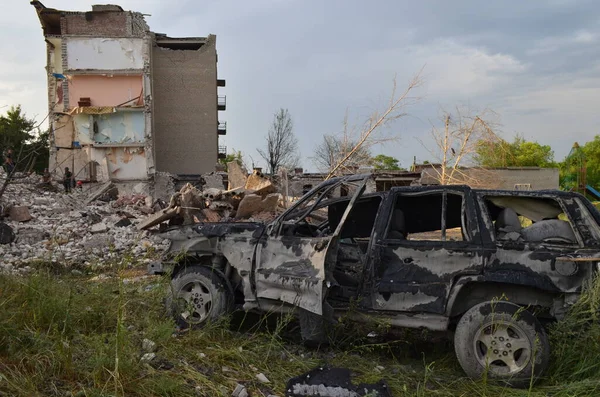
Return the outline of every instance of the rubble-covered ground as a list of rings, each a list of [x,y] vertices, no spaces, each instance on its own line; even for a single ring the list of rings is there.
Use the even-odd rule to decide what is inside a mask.
[[[29,263],[33,261],[56,262],[65,265],[101,266],[108,260],[119,257],[126,252],[138,256],[148,256],[147,260],[167,247],[168,241],[164,241],[147,231],[139,231],[135,225],[152,211],[146,204],[145,196],[124,196],[111,201],[95,200],[87,205],[88,198],[98,186],[75,189],[69,194],[64,193],[62,186],[54,185],[55,191],[46,190],[39,183],[40,176],[16,178],[10,183],[1,199],[3,218],[1,222],[5,231],[0,242],[0,270],[8,271],[27,272],[30,268]],[[7,226],[12,229],[13,237],[6,235],[11,233]]]

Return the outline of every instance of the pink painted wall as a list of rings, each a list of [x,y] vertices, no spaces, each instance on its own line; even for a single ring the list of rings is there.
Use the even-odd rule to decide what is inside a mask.
[[[110,77],[106,76],[80,75],[71,76],[68,84],[69,96],[69,105],[72,109],[78,105],[79,98],[83,97],[87,97],[91,98],[91,106],[115,106],[134,98],[138,97],[142,92],[142,76],[116,76]],[[127,105],[137,103],[133,101]]]

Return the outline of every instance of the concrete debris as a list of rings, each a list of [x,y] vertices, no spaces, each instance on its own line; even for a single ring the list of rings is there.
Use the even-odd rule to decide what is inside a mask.
[[[152,340],[145,338],[142,342],[142,350],[146,352],[155,352],[157,347],[155,342],[152,341]]]
[[[276,188],[271,181],[267,178],[259,171],[255,170],[246,180],[245,189],[248,191],[252,191],[254,194],[263,195],[276,192]]]
[[[154,253],[158,255],[169,246],[169,242],[147,232],[137,230],[136,225],[154,211],[146,205],[146,198],[139,195],[119,197],[109,203],[96,200],[106,194],[112,198],[116,189],[109,183],[98,187],[87,185],[82,189],[76,189],[70,194],[50,191],[39,187],[39,176],[21,176],[10,183],[0,200],[0,206],[6,209],[6,216],[0,224],[0,272],[23,273],[31,270],[28,265],[32,260],[40,260],[68,265],[89,266],[109,266],[111,260],[120,258],[128,251],[145,263],[150,263],[151,258],[144,258],[145,253]],[[118,209],[111,205],[118,203]]]
[[[251,180],[249,177],[246,185],[254,188],[250,191],[244,187],[238,187],[234,189],[224,190],[206,185],[202,191],[189,183],[183,186],[180,191],[172,195],[166,208],[159,199],[153,206],[156,212],[138,224],[138,230],[146,230],[168,221],[168,226],[183,225],[188,225],[205,222],[214,223],[224,221],[231,221],[235,219],[249,219],[255,221],[268,222],[276,216],[280,199],[279,193],[271,193],[275,188],[271,181],[256,171]]]
[[[202,175],[202,178],[204,182],[204,188],[215,188],[220,190],[224,188],[223,177],[223,176],[214,172],[212,173]]]
[[[260,195],[252,194],[247,195],[240,201],[236,215],[236,219],[242,219],[247,218],[254,214],[262,212],[274,212],[276,209],[279,202],[279,193],[268,194],[264,200]]]
[[[269,379],[262,373],[260,373],[256,375],[256,378],[262,383],[270,383]]]
[[[91,226],[90,231],[92,234],[103,233],[107,231],[108,231],[108,226],[104,223],[98,223]]]
[[[103,195],[108,194],[109,197],[113,197],[118,196],[118,191],[112,182],[106,182],[91,193],[85,203],[89,204],[98,199],[102,197]]]
[[[238,383],[232,394],[233,397],[248,397],[249,395],[246,389],[246,387]]]
[[[17,222],[26,222],[31,221],[32,217],[27,206],[14,206],[9,209],[8,217],[9,216],[12,221]]]
[[[245,187],[248,176],[248,173],[246,169],[236,161],[231,162],[227,163],[228,183],[228,190]]]
[[[141,359],[141,362],[149,363],[150,362],[156,358],[156,354],[152,352],[150,352],[144,354]]]

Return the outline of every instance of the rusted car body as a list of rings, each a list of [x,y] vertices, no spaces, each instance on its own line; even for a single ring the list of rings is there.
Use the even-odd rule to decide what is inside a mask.
[[[246,310],[287,311],[296,309],[311,316],[328,318],[344,313],[365,319],[364,313],[384,318],[393,326],[442,330],[453,329],[475,306],[500,299],[515,307],[535,308],[536,321],[560,319],[571,304],[577,300],[585,283],[595,274],[600,255],[600,214],[587,199],[575,193],[554,191],[506,191],[476,190],[463,186],[399,187],[386,192],[363,194],[370,175],[356,175],[327,181],[315,188],[270,224],[250,223],[201,224],[169,230],[163,235],[172,241],[169,252],[178,259],[152,264],[151,271],[160,272],[170,267],[175,281],[182,269],[197,266],[212,269],[233,300]],[[174,314],[190,325],[211,319],[210,307],[201,306],[194,318],[194,289],[178,285],[180,293],[174,295],[193,306]],[[503,359],[500,349],[498,364],[507,368],[495,374],[502,379],[522,375],[534,357],[521,354],[513,361]],[[474,330],[482,345],[479,358],[496,350],[487,345],[490,331]],[[516,325],[505,332],[507,338],[526,340],[527,325]],[[350,302],[354,302],[353,311],[349,312]],[[479,373],[464,369],[471,375]]]

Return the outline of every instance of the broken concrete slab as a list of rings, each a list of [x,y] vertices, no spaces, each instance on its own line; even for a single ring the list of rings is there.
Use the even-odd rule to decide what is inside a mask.
[[[231,162],[227,163],[228,183],[228,191],[236,188],[245,187],[248,176],[248,173],[246,169],[236,161]]]
[[[247,218],[255,214],[262,212],[268,212],[275,211],[277,207],[280,198],[278,193],[268,194],[264,200],[261,196],[254,194],[247,195],[240,201],[235,218],[240,219]]]
[[[211,173],[202,175],[202,179],[204,180],[204,184],[203,188],[205,189],[210,188],[215,188],[220,190],[224,189],[223,176],[214,172]]]
[[[144,230],[152,227],[161,223],[169,220],[173,218],[178,215],[177,208],[166,208],[168,209],[161,210],[146,219],[137,225],[138,230]]]
[[[115,200],[118,196],[118,190],[111,181],[105,183],[99,187],[89,195],[87,200],[86,200],[85,204],[88,205],[92,202],[102,197],[103,195],[108,194],[109,197],[115,197]]]
[[[11,207],[8,214],[11,220],[17,222],[25,222],[29,221],[33,218],[32,217],[27,206],[14,206],[12,207]]]
[[[276,192],[276,188],[269,179],[264,176],[261,172],[255,170],[246,180],[245,189],[259,195],[264,195]]]
[[[92,234],[101,233],[103,233],[109,230],[108,226],[104,223],[103,222],[92,225],[89,230]]]
[[[15,239],[15,234],[10,226],[3,222],[0,222],[0,244],[8,244],[12,243]]]
[[[94,235],[87,239],[82,241],[81,244],[82,247],[87,250],[100,249],[110,246],[114,241],[114,237],[105,235],[98,234]]]

